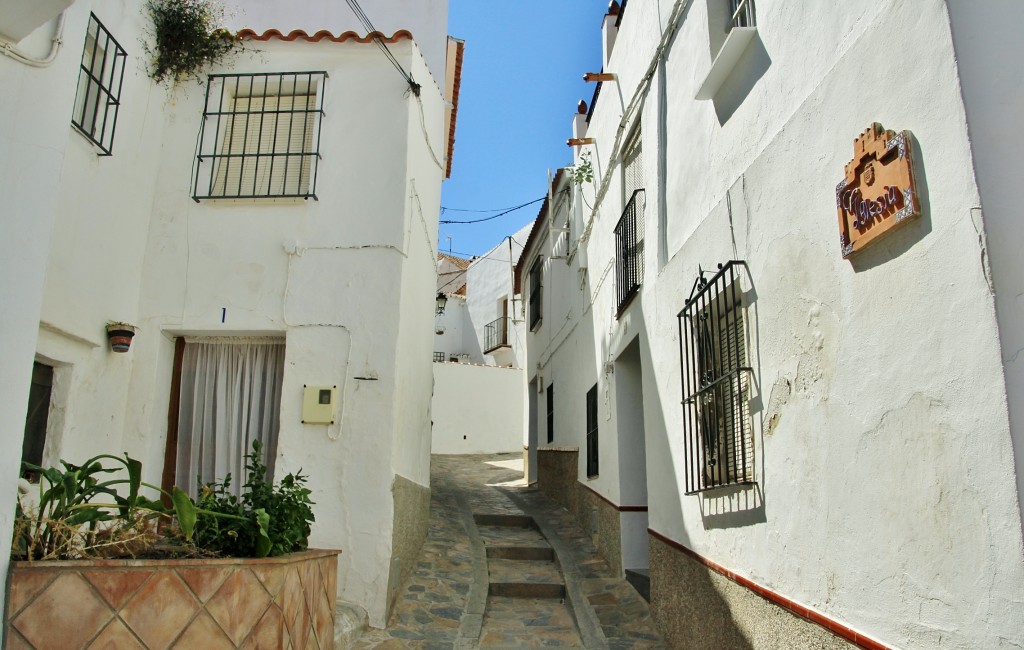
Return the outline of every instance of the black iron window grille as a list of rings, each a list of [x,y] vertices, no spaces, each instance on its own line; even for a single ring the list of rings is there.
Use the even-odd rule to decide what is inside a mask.
[[[538,257],[534,262],[529,272],[529,282],[530,286],[529,303],[529,309],[530,327],[532,331],[542,319],[542,258]]]
[[[548,385],[546,392],[546,398],[547,416],[546,420],[547,428],[547,441],[549,444],[554,442],[554,408],[553,383]]]
[[[446,357],[445,352],[433,352],[433,362],[444,362]]]
[[[686,493],[691,494],[722,486],[753,483],[753,442],[749,408],[751,368],[748,363],[741,289],[736,267],[747,267],[744,261],[730,261],[709,278],[701,271],[685,304],[678,316],[683,396]]]
[[[632,194],[614,230],[616,246],[616,268],[617,314],[621,315],[638,291],[642,282],[644,241],[643,236],[643,214],[645,191],[637,188]]]
[[[499,317],[499,318],[485,325],[485,354],[500,347],[508,345],[508,321],[507,317]]]
[[[81,133],[98,147],[105,156],[111,155],[123,81],[126,53],[94,14],[90,14],[80,67],[78,85],[72,123]]]
[[[586,398],[586,470],[588,479],[599,475],[599,465],[598,454],[599,450],[598,427],[597,396],[597,384],[588,391]]]
[[[730,30],[734,27],[756,27],[755,15],[754,0],[730,0],[731,17],[730,26]]]
[[[315,190],[319,160],[320,127],[323,114],[323,91],[327,72],[302,72],[210,75],[207,88],[193,188],[193,199],[317,198]]]

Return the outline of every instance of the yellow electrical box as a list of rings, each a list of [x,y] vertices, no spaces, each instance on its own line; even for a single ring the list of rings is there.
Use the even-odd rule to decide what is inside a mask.
[[[312,386],[304,385],[302,424],[334,424],[336,413],[337,386]]]

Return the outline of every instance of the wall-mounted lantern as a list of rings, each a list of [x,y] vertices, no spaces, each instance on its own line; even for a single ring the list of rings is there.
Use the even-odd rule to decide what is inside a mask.
[[[436,314],[439,315],[444,313],[445,309],[448,299],[446,295],[442,292],[438,292],[436,299]]]

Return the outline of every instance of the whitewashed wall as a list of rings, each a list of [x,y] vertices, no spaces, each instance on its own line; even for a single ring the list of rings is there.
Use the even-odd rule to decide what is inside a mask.
[[[467,304],[476,340],[480,350],[486,349],[486,325],[502,315],[501,299],[507,297],[509,301],[508,310],[508,340],[512,350],[514,367],[523,368],[526,358],[525,326],[513,290],[513,266],[518,260],[532,226],[532,222],[473,261],[467,273],[469,291]],[[490,365],[496,364],[493,355],[487,355],[486,362]]]
[[[32,353],[57,367],[45,459],[79,460],[97,453],[128,453],[143,460],[146,481],[160,483],[175,335],[273,335],[286,337],[287,352],[277,467],[281,473],[302,469],[309,476],[317,517],[310,544],[344,550],[339,566],[341,596],[367,608],[373,625],[383,626],[391,557],[392,483],[397,474],[425,488],[429,483],[430,403],[434,262],[444,143],[442,95],[416,45],[406,39],[389,47],[422,85],[422,110],[396,71],[372,43],[249,42],[227,70],[245,72],[327,69],[317,188],[320,201],[192,201],[191,176],[204,90],[188,83],[169,91],[146,78],[140,41],[145,28],[140,6],[120,0],[75,3],[67,14],[63,49],[52,66],[39,71],[0,57],[0,81],[15,91],[0,98],[0,136],[4,151],[0,192],[14,217],[3,223],[0,289],[11,316],[3,321],[4,344],[18,342],[18,349],[0,348],[4,430],[16,432],[3,441],[12,491],[19,455]],[[69,126],[88,12],[94,11],[129,53],[112,157],[98,158],[89,143]],[[342,401],[336,426],[301,425],[301,384],[338,384]],[[110,354],[102,327],[107,320],[126,320],[141,327],[128,355]],[[438,1],[403,25],[415,34],[436,29]],[[0,512],[0,529],[9,536],[11,511]]]
[[[631,477],[620,475],[614,362],[634,340],[639,341],[651,528],[738,574],[894,646],[970,648],[1024,643],[1024,561],[1003,367],[1012,365],[1013,351],[1001,348],[984,252],[979,246],[979,193],[958,74],[988,74],[988,66],[958,69],[945,2],[758,3],[758,36],[714,101],[693,100],[709,65],[707,1],[690,2],[665,64],[641,108],[647,193],[645,277],[641,293],[620,319],[615,317],[613,228],[622,210],[620,168],[611,164],[612,152],[624,112],[653,55],[655,42],[675,2],[631,2],[606,69],[619,75],[617,84],[606,83],[588,130],[599,181],[612,178],[588,237],[571,267],[547,264],[544,321],[529,341],[529,378],[555,383],[555,444],[584,447],[585,391],[599,385],[600,475],[586,484],[620,505]],[[676,318],[699,271],[731,259],[749,263],[748,334],[755,366],[753,407],[758,487],[725,495],[684,496],[679,344]],[[875,121],[915,134],[926,214],[847,263],[839,255],[833,189],[852,153],[852,139]],[[975,97],[977,111],[1019,91],[1014,77],[1008,90]],[[1020,129],[1019,117],[999,108],[995,114],[1012,123],[982,126],[980,133]],[[976,37],[966,46],[985,49],[992,43]],[[582,288],[575,275],[581,263],[588,267]],[[1012,295],[1013,264],[1004,263]],[[1002,20],[995,6],[985,20]],[[998,154],[984,169],[999,169]]]
[[[478,454],[522,451],[524,379],[524,372],[520,369],[464,364],[436,363],[434,367],[433,428],[432,454]]]
[[[434,352],[444,352],[446,361],[453,357],[458,357],[461,362],[484,363],[484,358],[471,321],[469,302],[466,296],[450,295],[444,313],[436,316],[434,320],[435,329],[433,348]],[[438,330],[443,333],[437,335]]]

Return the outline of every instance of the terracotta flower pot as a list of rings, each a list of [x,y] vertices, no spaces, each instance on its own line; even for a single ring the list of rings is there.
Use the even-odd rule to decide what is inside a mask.
[[[107,334],[112,351],[119,353],[124,353],[129,351],[132,339],[136,332],[136,327],[125,323],[108,323],[107,328]]]

